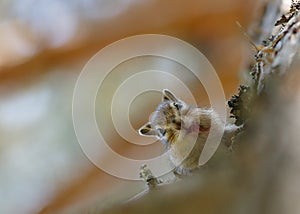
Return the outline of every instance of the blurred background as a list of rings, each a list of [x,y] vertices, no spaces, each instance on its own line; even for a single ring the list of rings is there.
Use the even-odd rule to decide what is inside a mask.
[[[0,156],[0,213],[92,213],[116,201],[128,198],[145,188],[142,182],[123,180],[109,175],[95,167],[83,153],[77,141],[72,122],[72,97],[76,81],[86,62],[102,48],[120,39],[139,34],[165,34],[184,40],[199,49],[209,60],[217,72],[224,88],[226,99],[235,93],[242,77],[241,71],[244,65],[244,61],[251,52],[251,47],[236,25],[237,20],[245,29],[254,22],[258,6],[255,0],[201,0],[174,1],[162,0],[75,0],[71,1],[51,0],[0,0]],[[98,125],[115,151],[123,155],[139,159],[152,157],[163,152],[163,147],[157,143],[149,147],[134,148],[119,136],[107,118],[102,118],[101,104],[97,104]],[[147,121],[149,115],[158,103],[161,95],[155,92],[150,100],[136,100],[130,110],[130,120],[135,130]],[[193,93],[199,105],[208,105],[206,96],[201,85],[192,83],[187,77],[186,82]],[[106,84],[117,80],[122,82],[122,72],[120,67]],[[99,158],[109,162],[109,156],[104,154]],[[101,100],[105,100],[105,95]]]

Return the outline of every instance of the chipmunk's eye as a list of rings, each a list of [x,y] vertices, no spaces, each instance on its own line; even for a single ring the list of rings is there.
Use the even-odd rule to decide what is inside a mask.
[[[161,128],[158,128],[157,130],[161,136],[164,136],[166,134],[166,130]]]
[[[182,104],[174,102],[173,104],[176,109],[179,110],[182,108]]]

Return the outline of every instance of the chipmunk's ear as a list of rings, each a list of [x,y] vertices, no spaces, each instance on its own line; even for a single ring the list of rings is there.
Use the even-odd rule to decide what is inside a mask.
[[[139,134],[143,136],[155,136],[157,135],[156,131],[152,126],[150,122],[148,122],[139,129]]]
[[[163,89],[163,96],[162,101],[170,101],[177,102],[179,101],[173,93],[167,89]]]

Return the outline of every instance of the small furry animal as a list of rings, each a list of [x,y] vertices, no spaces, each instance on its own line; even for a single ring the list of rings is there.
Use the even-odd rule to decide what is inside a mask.
[[[171,91],[164,89],[162,101],[151,116],[149,121],[139,129],[139,134],[143,136],[153,136],[159,139],[169,150],[169,156],[170,160],[175,166],[174,174],[183,175],[189,174],[199,167],[199,159],[200,155],[212,126],[213,122],[215,127],[213,131],[220,132],[224,131],[224,123],[214,110],[201,108],[190,106],[176,97]],[[226,138],[227,139],[232,137],[237,128],[226,128],[222,139]]]

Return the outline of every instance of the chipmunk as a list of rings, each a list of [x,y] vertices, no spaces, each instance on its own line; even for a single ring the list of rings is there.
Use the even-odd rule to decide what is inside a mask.
[[[224,131],[224,123],[213,109],[207,109],[190,106],[175,96],[171,91],[164,89],[162,101],[151,116],[149,121],[139,129],[139,134],[143,136],[153,136],[163,143],[169,151],[169,158],[171,163],[175,165],[174,173],[178,175],[187,175],[199,168],[199,158],[207,138],[210,131],[220,132]],[[221,142],[222,145],[223,138],[227,140],[233,136],[238,127],[230,126],[230,128],[226,128]],[[212,123],[214,123],[215,130],[211,130]]]

